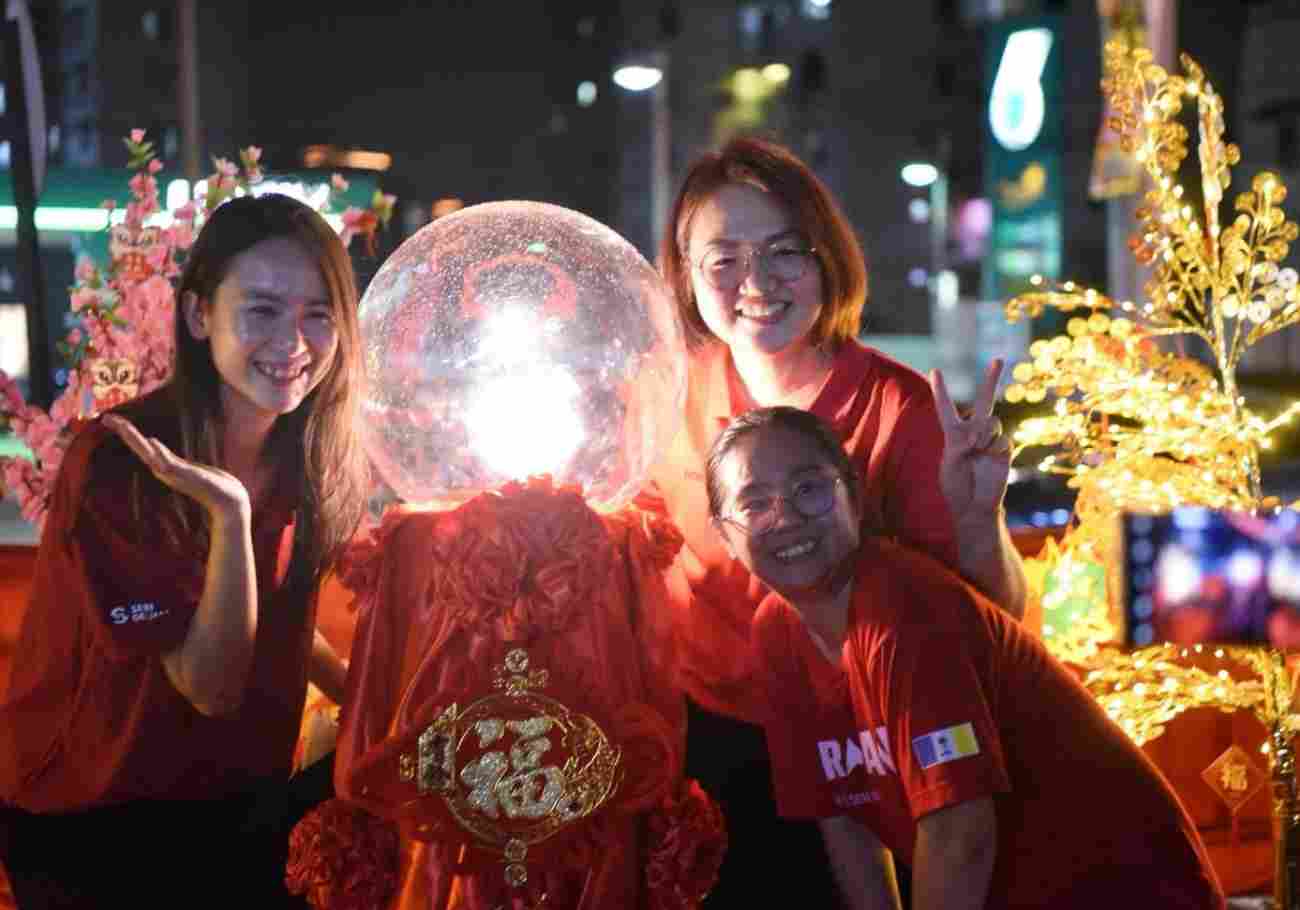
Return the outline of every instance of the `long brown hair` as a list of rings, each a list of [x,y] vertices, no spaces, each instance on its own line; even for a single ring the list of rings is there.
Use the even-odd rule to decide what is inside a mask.
[[[826,185],[792,152],[780,145],[754,137],[739,137],[728,142],[720,151],[704,154],[690,167],[672,207],[660,248],[660,268],[673,292],[691,344],[696,347],[713,337],[698,311],[691,279],[691,265],[687,250],[691,220],[700,205],[726,184],[748,184],[770,194],[793,215],[803,236],[814,249],[822,273],[825,298],[821,312],[811,331],[815,344],[833,346],[858,335],[862,311],[867,302],[868,280],[864,256],[855,234]]]
[[[361,521],[367,492],[367,466],[356,429],[362,378],[357,314],[358,296],[350,259],[337,233],[311,208],[287,196],[270,194],[231,200],[216,209],[204,225],[188,255],[177,289],[174,370],[168,388],[179,422],[178,454],[189,460],[219,465],[223,432],[230,432],[221,412],[221,378],[214,363],[209,342],[193,337],[183,316],[183,301],[192,293],[205,305],[212,300],[236,257],[269,238],[287,237],[296,241],[316,261],[325,284],[339,341],[332,362],[321,381],[295,410],[278,418],[267,446],[276,458],[276,484],[297,484],[294,542],[285,589],[304,595],[315,589]],[[183,527],[194,527],[195,509],[187,498],[171,492],[173,510]]]

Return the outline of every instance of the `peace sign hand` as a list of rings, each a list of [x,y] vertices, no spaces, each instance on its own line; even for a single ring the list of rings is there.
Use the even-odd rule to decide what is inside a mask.
[[[1011,447],[1010,442],[1003,434],[1000,420],[992,414],[997,386],[1004,360],[997,358],[992,361],[978,390],[973,408],[968,415],[961,414],[951,400],[940,370],[931,370],[930,381],[944,439],[944,449],[940,465],[940,483],[954,520],[958,524],[972,520],[986,520],[996,515],[1001,506],[1008,479]]]
[[[144,436],[130,421],[118,415],[107,414],[101,419],[145,465],[158,480],[170,488],[194,500],[208,512],[214,522],[248,517],[252,514],[249,494],[243,483],[233,475],[221,469],[188,461],[176,455],[157,438]]]

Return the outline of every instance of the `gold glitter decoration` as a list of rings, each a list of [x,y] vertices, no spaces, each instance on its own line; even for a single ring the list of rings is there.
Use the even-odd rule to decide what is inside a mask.
[[[1116,644],[1122,594],[1119,514],[1124,511],[1160,513],[1187,504],[1260,513],[1282,507],[1261,489],[1259,455],[1271,445],[1271,435],[1300,411],[1297,400],[1268,417],[1250,409],[1237,383],[1237,367],[1249,346],[1300,321],[1300,274],[1282,264],[1300,230],[1281,210],[1288,192],[1276,173],[1262,172],[1233,200],[1231,221],[1221,221],[1220,210],[1240,151],[1224,139],[1224,102],[1192,57],[1181,55],[1182,74],[1169,73],[1144,48],[1113,40],[1105,45],[1103,88],[1113,115],[1107,123],[1144,170],[1150,187],[1137,211],[1138,228],[1128,244],[1136,259],[1153,270],[1140,301],[1114,301],[1094,289],[1031,278],[1032,290],[1006,303],[1008,321],[1036,317],[1049,308],[1072,314],[1064,335],[1032,342],[1029,360],[1015,365],[1004,397],[1011,403],[1051,402],[1050,414],[1026,419],[1013,431],[1013,458],[1041,447],[1053,450],[1037,466],[1044,472],[1065,475],[1077,495],[1073,526],[1025,565],[1030,591],[1044,605],[1045,641],[1056,656],[1082,670],[1087,686],[1113,719],[1139,744],[1161,735],[1170,721],[1193,707],[1251,711],[1269,731],[1269,757],[1278,830],[1276,906],[1295,907],[1293,885],[1300,885],[1300,831],[1291,740],[1300,724],[1291,707],[1294,681],[1282,654],[1264,648],[1160,645],[1124,653]],[[1189,130],[1179,120],[1185,105],[1195,105],[1201,201],[1195,211],[1176,175],[1189,152]],[[1167,351],[1160,340],[1176,335],[1204,357]]]
[[[1144,169],[1151,185],[1137,214],[1139,229],[1129,242],[1136,258],[1155,267],[1142,304],[1120,302],[1068,281],[1054,287],[1035,276],[1036,289],[1007,302],[1007,319],[1031,318],[1050,308],[1072,313],[1064,335],[1031,343],[1028,360],[1015,365],[1004,397],[1011,403],[1052,401],[1051,414],[1024,419],[1013,432],[1013,458],[1043,446],[1053,450],[1037,465],[1041,471],[1066,475],[1077,494],[1074,524],[1061,541],[1027,564],[1031,590],[1041,599],[1075,597],[1068,618],[1044,636],[1058,658],[1086,668],[1106,659],[1101,646],[1115,641],[1121,594],[1118,514],[1124,511],[1164,512],[1184,504],[1254,512],[1281,507],[1261,490],[1258,453],[1271,445],[1270,435],[1300,411],[1300,400],[1267,418],[1252,411],[1239,391],[1236,373],[1243,351],[1253,343],[1300,320],[1300,277],[1293,268],[1278,268],[1300,230],[1281,211],[1286,189],[1275,174],[1262,172],[1236,201],[1234,221],[1223,226],[1218,211],[1240,153],[1223,139],[1223,102],[1198,65],[1183,54],[1181,76],[1154,65],[1148,49],[1111,41],[1106,45],[1103,87],[1114,115],[1109,125]],[[1203,206],[1194,212],[1175,176],[1188,153],[1188,129],[1177,119],[1186,103],[1196,105]],[[1207,362],[1162,349],[1157,340],[1173,334],[1202,341]],[[1106,591],[1070,593],[1079,564],[1103,568]]]
[[[504,874],[513,887],[527,882],[525,860],[528,847],[547,839],[599,809],[612,795],[622,779],[621,749],[615,748],[597,722],[536,691],[547,684],[548,674],[544,669],[530,669],[527,652],[517,648],[507,655],[492,684],[498,692],[479,699],[463,710],[451,703],[419,737],[418,757],[400,756],[398,775],[405,779],[411,765],[421,793],[437,794],[460,827],[471,835],[478,846],[499,852],[507,863]]]
[[[529,661],[526,650],[522,649],[513,649],[505,655],[504,664],[505,670],[510,673],[523,673],[528,669]]]
[[[1036,290],[1013,298],[1005,308],[1009,321],[1036,316],[1048,308],[1081,314],[1068,321],[1067,334],[1031,344],[1031,361],[1016,365],[1005,395],[1009,402],[1056,400],[1052,415],[1023,421],[1013,435],[1015,455],[1038,445],[1059,449],[1038,465],[1042,471],[1069,474],[1074,488],[1097,485],[1113,503],[1129,509],[1160,511],[1185,503],[1250,510],[1278,505],[1260,491],[1258,452],[1270,445],[1270,434],[1300,410],[1298,401],[1268,419],[1252,412],[1239,392],[1235,372],[1246,347],[1300,320],[1300,294],[1296,270],[1278,267],[1300,230],[1280,209],[1287,190],[1275,173],[1261,172],[1235,201],[1235,219],[1221,226],[1218,210],[1240,152],[1223,140],[1223,102],[1198,65],[1187,54],[1180,57],[1186,75],[1172,75],[1153,63],[1150,51],[1111,41],[1106,47],[1103,87],[1116,114],[1110,124],[1150,177],[1151,187],[1137,213],[1139,229],[1129,242],[1136,259],[1155,268],[1142,303],[1116,302],[1095,290],[1067,282],[1053,287],[1035,276]],[[1175,177],[1188,151],[1188,131],[1177,119],[1186,102],[1197,104],[1203,209],[1195,213]],[[1214,366],[1161,350],[1154,339],[1171,335],[1191,336],[1204,342]]]
[[[494,687],[505,689],[508,695],[516,697],[525,693],[532,689],[545,688],[550,674],[544,669],[529,670],[529,660],[525,649],[513,649],[506,655],[503,668],[498,668],[498,675],[494,680]]]
[[[1202,778],[1234,815],[1268,782],[1268,774],[1253,761],[1248,753],[1238,745],[1232,744],[1202,772]]]

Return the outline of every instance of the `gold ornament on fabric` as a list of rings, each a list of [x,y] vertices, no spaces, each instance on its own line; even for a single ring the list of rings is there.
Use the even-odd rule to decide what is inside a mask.
[[[462,712],[454,702],[418,737],[418,754],[399,757],[399,777],[416,783],[421,793],[439,796],[454,819],[479,847],[499,853],[505,862],[504,879],[514,888],[527,883],[527,850],[594,813],[608,801],[622,779],[621,752],[594,720],[541,693],[550,679],[547,670],[531,668],[527,651],[516,648],[507,654],[492,683],[497,692],[475,701]]]
[[[1258,766],[1248,753],[1238,745],[1232,744],[1202,772],[1202,778],[1223,802],[1234,816],[1269,780],[1267,772]]]

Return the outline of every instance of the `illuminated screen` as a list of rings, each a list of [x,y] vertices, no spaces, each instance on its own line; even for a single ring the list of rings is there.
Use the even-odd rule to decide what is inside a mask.
[[[1286,649],[1300,645],[1300,514],[1292,510],[1261,516],[1185,506],[1163,515],[1124,515],[1126,637],[1130,645],[1141,646],[1158,642],[1195,643],[1266,644]]]

